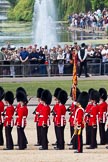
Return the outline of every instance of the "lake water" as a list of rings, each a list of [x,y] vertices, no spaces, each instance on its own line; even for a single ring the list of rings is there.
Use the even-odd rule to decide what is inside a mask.
[[[32,45],[33,40],[34,38],[34,34],[32,30],[32,23],[24,22],[13,22],[1,21],[0,24],[0,47],[5,46],[7,44],[8,40],[9,42],[17,47],[23,46]],[[96,39],[101,38],[102,36],[101,34],[87,33],[83,31],[77,31],[71,32],[67,31],[67,28],[62,24],[58,24],[56,28],[57,35],[58,39],[58,42],[63,43],[69,42],[73,42],[79,40]]]

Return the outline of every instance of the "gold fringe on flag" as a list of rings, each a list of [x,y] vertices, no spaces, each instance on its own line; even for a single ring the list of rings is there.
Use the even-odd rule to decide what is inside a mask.
[[[76,99],[76,95],[77,81],[78,83],[77,76],[77,51],[75,48],[72,52],[73,64],[73,72],[72,85],[72,97],[75,102]]]

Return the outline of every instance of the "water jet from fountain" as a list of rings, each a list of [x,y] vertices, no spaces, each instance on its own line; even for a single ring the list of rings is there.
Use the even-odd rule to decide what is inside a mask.
[[[56,28],[56,24],[55,22],[56,18],[55,9],[54,0],[35,0],[34,8],[33,21],[33,42],[34,44],[38,44],[39,46],[43,46],[48,45],[48,47],[55,46],[53,45],[57,44],[57,39]]]

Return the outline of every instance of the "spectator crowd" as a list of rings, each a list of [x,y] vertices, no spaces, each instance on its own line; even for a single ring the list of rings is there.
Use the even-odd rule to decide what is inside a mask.
[[[70,27],[77,27],[89,29],[92,29],[92,31],[99,30],[104,30],[106,29],[107,31],[108,21],[108,11],[105,7],[102,12],[100,9],[99,9],[94,12],[89,11],[88,13],[82,13],[76,14],[78,13],[71,14],[69,15],[68,20],[70,24]]]
[[[78,42],[74,42],[74,44],[72,45],[65,44],[64,46],[58,45],[53,47],[49,49],[47,45],[44,47],[40,47],[39,48],[37,44],[31,46],[31,45],[27,47],[23,47],[17,48],[12,45],[8,44],[7,47],[2,47],[0,51],[0,76],[8,76],[8,75],[13,77],[19,75],[30,76],[52,76],[61,75],[59,76],[66,75],[72,75],[73,59],[73,53],[75,49],[78,56],[78,68],[79,66],[79,61],[80,61],[78,53],[80,51],[81,47],[81,46],[76,43]],[[108,44],[104,44],[106,45],[99,45],[95,47],[92,47],[92,45],[85,45],[86,58],[87,62],[87,63],[91,63],[91,62],[95,64],[100,62],[102,66],[101,70],[101,74],[104,75],[104,64],[108,62]]]

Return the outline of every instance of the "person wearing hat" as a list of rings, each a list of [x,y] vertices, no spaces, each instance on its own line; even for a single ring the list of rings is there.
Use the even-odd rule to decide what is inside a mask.
[[[3,118],[4,106],[4,102],[2,101],[4,97],[4,90],[0,85],[0,145],[1,147],[4,143],[3,134],[3,122],[4,122]]]
[[[18,110],[21,106],[21,104],[22,103],[18,102],[15,108],[15,115],[16,119],[15,124],[16,125],[18,117]],[[27,93],[26,90],[22,87],[18,87],[16,90],[16,97],[17,99],[17,95],[19,92],[23,92],[27,97]],[[18,146],[18,141],[17,139],[17,144],[13,145],[15,146]],[[20,139],[18,137],[16,138]],[[16,134],[18,135],[18,133]]]
[[[97,133],[97,129],[98,119],[97,121],[98,117],[97,119],[99,107],[98,102],[99,104],[100,95],[98,91],[96,90],[92,90],[90,94],[89,98],[93,104],[93,106],[92,106],[90,111],[89,114],[89,118],[88,122],[89,120],[88,124],[91,128],[90,132],[91,130],[91,143],[89,147],[86,148],[88,149],[93,149],[97,148],[97,141],[96,137]]]
[[[27,94],[26,90],[22,87],[18,87],[16,90],[16,95],[17,97],[17,93],[21,91],[21,92],[25,93],[26,96]],[[18,109],[21,105],[19,101],[15,109],[15,115],[17,116]]]
[[[6,144],[6,148],[3,149],[6,150],[13,150],[13,142],[12,133],[11,135],[14,124],[13,116],[14,114],[14,109],[13,104],[14,100],[14,96],[13,92],[9,91],[8,90],[5,94],[4,99],[7,106],[6,106],[4,114],[4,124],[5,130]]]
[[[87,92],[83,91],[84,92],[81,92],[77,100],[75,113],[74,122],[74,134],[77,135],[77,151],[73,152],[76,153],[83,153],[83,142],[82,133],[84,126],[84,110],[86,107],[88,103],[89,97]]]
[[[85,43],[82,43],[81,46],[81,48],[78,52],[78,58],[80,63],[79,68],[79,72],[78,77],[80,77],[81,76],[83,67],[84,67],[84,69],[85,77],[89,77],[89,75],[87,73],[87,51]]]
[[[42,88],[38,88],[37,91],[37,95],[36,96],[38,100],[38,104],[34,112],[33,111],[34,117],[34,121],[36,124],[37,138],[36,142],[37,140],[37,144],[34,145],[36,146],[40,146],[41,144],[41,126],[38,126],[39,116],[39,112],[40,112],[43,105],[41,99],[42,92],[45,90]]]
[[[52,96],[49,90],[47,90],[47,89],[43,91],[41,96],[41,100],[43,105],[40,111],[39,112],[39,117],[38,126],[41,126],[41,144],[43,146],[38,149],[40,150],[48,150],[48,137],[47,137],[49,125],[50,125],[50,118],[49,120],[50,114],[50,108],[49,104],[50,105],[52,100]]]
[[[65,90],[61,90],[58,95],[57,98],[59,102],[59,103],[56,109],[56,120],[55,118],[56,123],[55,121],[56,126],[57,138],[57,147],[54,147],[54,149],[59,150],[63,150],[65,148],[64,143],[65,145],[64,136],[64,131],[66,123],[65,114],[66,116],[66,109],[65,104],[68,98],[67,92]]]
[[[58,99],[58,95],[59,93],[62,89],[58,87],[57,87],[54,92],[54,99],[56,103],[55,104],[51,112],[53,117],[54,127],[56,139],[56,142],[53,144],[51,145],[57,145],[57,132],[56,127],[57,129],[56,124],[56,112],[59,104]]]
[[[76,108],[76,105],[78,97],[80,94],[81,93],[79,89],[77,87],[76,90],[76,100],[73,100],[72,91],[72,87],[71,90],[70,95],[72,98],[72,102],[71,106],[66,110],[69,112],[70,118],[69,116],[70,130],[71,138],[72,138],[72,137],[74,133],[74,120]],[[76,136],[73,137],[75,138],[71,139],[70,143],[70,144],[67,145],[71,145],[73,146],[68,149],[77,149],[77,145]]]
[[[105,131],[106,116],[107,110],[107,102],[106,104],[107,96],[107,92],[105,88],[100,88],[99,91],[100,96],[99,109],[98,114],[99,128],[100,142],[101,145],[105,145],[106,144]]]
[[[17,128],[18,142],[19,150],[23,150],[27,148],[27,140],[24,130],[26,126],[27,122],[26,119],[28,115],[28,110],[27,105],[28,101],[27,99],[27,95],[25,95],[25,93],[21,91],[19,91],[16,95],[17,102],[21,103],[20,104],[20,107],[18,109],[16,123]]]

